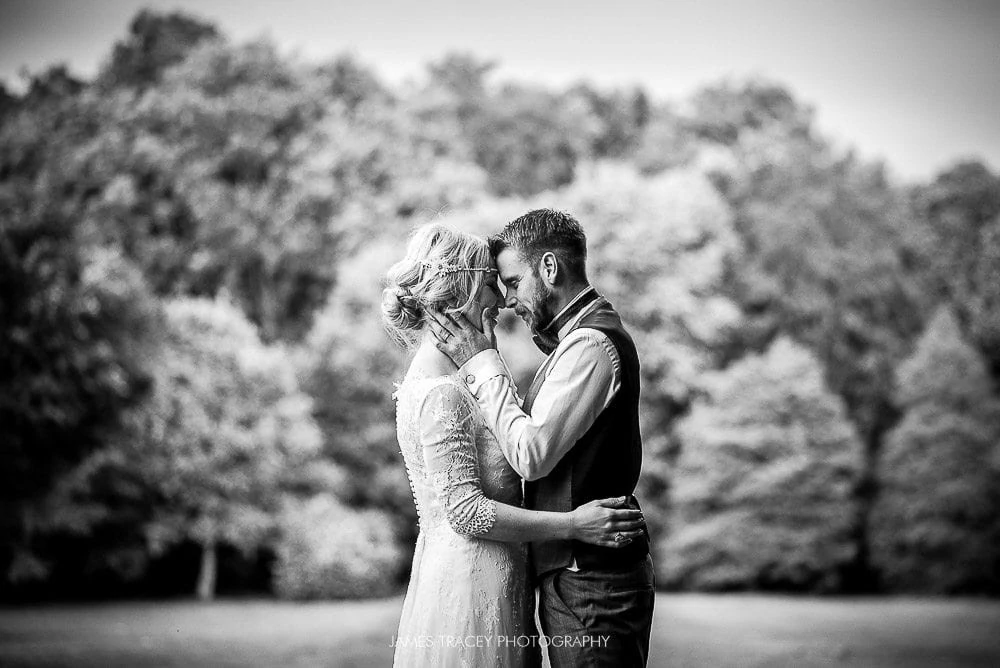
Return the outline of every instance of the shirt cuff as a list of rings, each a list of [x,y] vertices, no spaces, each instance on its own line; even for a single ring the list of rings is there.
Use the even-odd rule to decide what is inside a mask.
[[[458,376],[466,385],[474,396],[478,396],[479,391],[483,384],[497,377],[508,377],[508,372],[497,350],[489,349],[480,352],[459,368]]]

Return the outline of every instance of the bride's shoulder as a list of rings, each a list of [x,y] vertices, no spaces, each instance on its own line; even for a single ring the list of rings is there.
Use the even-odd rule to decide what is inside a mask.
[[[395,389],[393,397],[398,400],[403,394],[417,397],[422,397],[428,395],[437,388],[444,386],[461,386],[455,374],[428,374],[418,370],[408,372],[401,380],[394,383]]]
[[[458,380],[457,369],[435,348],[422,346],[415,355],[401,381],[396,384],[396,397],[405,396],[418,405],[423,404],[428,396],[446,396],[452,400],[457,399],[456,392],[460,392],[465,386]]]

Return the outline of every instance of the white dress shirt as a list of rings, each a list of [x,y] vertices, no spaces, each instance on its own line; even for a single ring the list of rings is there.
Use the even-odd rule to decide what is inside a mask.
[[[621,364],[617,351],[606,334],[591,328],[573,329],[581,319],[606,302],[600,296],[564,325],[558,332],[559,345],[536,372],[535,382],[543,378],[529,415],[524,412],[508,367],[496,349],[481,351],[459,369],[459,375],[469,387],[512,468],[525,480],[532,481],[546,476],[593,424],[598,416],[611,402],[621,385]],[[559,313],[565,312],[582,296],[582,292]]]

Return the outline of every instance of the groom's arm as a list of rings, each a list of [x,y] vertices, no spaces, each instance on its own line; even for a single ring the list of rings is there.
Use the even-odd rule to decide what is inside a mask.
[[[548,474],[568,451],[592,425],[602,411],[608,406],[620,387],[620,362],[616,350],[606,335],[593,329],[582,328],[574,331],[563,341],[540,372],[544,375],[529,415],[522,410],[510,372],[495,349],[482,351],[460,367],[459,375],[469,387],[511,466],[526,480],[535,480]]]

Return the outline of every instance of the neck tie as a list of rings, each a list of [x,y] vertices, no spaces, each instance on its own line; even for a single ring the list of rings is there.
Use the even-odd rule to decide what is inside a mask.
[[[541,352],[547,356],[555,350],[558,344],[558,337],[552,335],[544,329],[543,332],[537,332],[532,336],[532,340]]]

